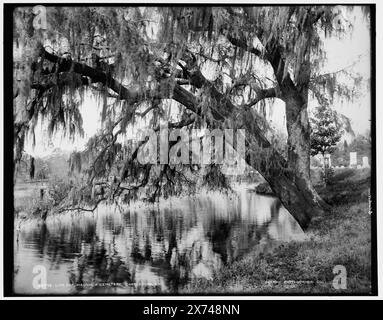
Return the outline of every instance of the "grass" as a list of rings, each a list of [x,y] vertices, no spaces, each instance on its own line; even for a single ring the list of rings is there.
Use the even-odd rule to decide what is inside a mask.
[[[14,187],[14,214],[18,221],[19,222],[25,220],[39,218],[45,219],[48,212],[51,212],[57,196],[61,197],[68,194],[67,183],[57,179],[55,176],[49,180],[45,181],[17,182]],[[42,189],[43,194],[40,193]]]
[[[19,183],[15,184],[14,191],[14,214],[18,217],[22,219],[34,218],[39,216],[40,210],[49,206],[48,201],[44,199],[45,200],[40,200],[40,190],[41,188],[45,189],[45,184],[37,182],[38,183]]]
[[[319,193],[332,207],[331,211],[313,219],[307,234],[307,240],[299,242],[291,242],[280,244],[269,252],[258,254],[254,252],[249,254],[232,264],[221,268],[210,281],[202,279],[196,280],[183,289],[183,293],[252,293],[256,294],[283,293],[337,294],[342,293],[367,294],[371,293],[371,217],[369,213],[369,200],[370,174],[369,169],[358,170],[345,168],[336,170],[332,181],[326,186],[321,185],[318,180],[314,182]],[[333,268],[337,265],[345,266],[347,273],[347,289],[334,289],[333,284],[334,275]]]
[[[14,185],[14,212],[15,216],[23,220],[44,217],[43,213],[53,214],[53,210],[56,204],[60,203],[70,192],[72,185],[70,180],[65,178],[61,178],[57,176],[52,176],[51,178],[41,182],[36,181],[32,182],[19,182]],[[43,194],[41,198],[41,190],[43,190]]]

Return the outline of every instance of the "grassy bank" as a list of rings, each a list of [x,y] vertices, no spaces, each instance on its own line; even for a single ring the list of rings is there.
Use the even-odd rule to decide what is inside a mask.
[[[14,187],[14,213],[16,217],[23,220],[37,218],[45,218],[47,214],[51,212],[55,205],[65,198],[68,194],[71,186],[68,179],[64,179],[53,176],[52,178],[42,181],[17,182]]]
[[[268,252],[259,254],[254,252],[243,257],[238,261],[219,270],[211,281],[200,279],[195,281],[183,289],[184,293],[303,293],[369,293],[371,281],[371,238],[369,206],[370,170],[339,169],[335,172],[332,183],[326,186],[321,185],[319,181],[315,181],[316,188],[322,197],[333,206],[331,211],[322,216],[314,218],[307,233],[307,240],[300,242],[292,242],[280,244]],[[347,273],[347,290],[335,289],[332,284],[334,279],[333,268],[337,265],[345,266]]]

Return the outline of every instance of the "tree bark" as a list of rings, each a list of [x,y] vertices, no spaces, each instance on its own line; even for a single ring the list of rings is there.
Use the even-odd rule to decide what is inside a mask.
[[[254,150],[249,150],[250,156],[248,163],[259,171],[269,184],[274,193],[275,193],[285,207],[296,220],[303,230],[306,230],[312,218],[323,213],[323,207],[321,201],[318,201],[316,194],[306,180],[300,177],[290,170],[287,165],[283,168],[284,161],[280,159],[280,155],[273,151],[271,155],[260,164],[255,160],[250,160],[258,155],[253,156]],[[270,168],[268,168],[270,162],[275,163],[280,163],[281,167],[274,165]],[[266,160],[268,163],[264,163]]]
[[[287,143],[288,147],[288,160],[290,168],[298,174],[305,180],[310,181],[310,132],[307,109],[301,99],[293,97],[286,98],[286,124],[288,135]]]
[[[246,134],[251,146],[246,148],[246,161],[249,165],[257,170],[266,180],[275,194],[281,201],[284,206],[297,221],[304,231],[307,228],[313,216],[322,214],[324,209],[328,209],[328,205],[319,197],[309,181],[300,175],[295,169],[290,166],[288,161],[269,143],[261,131],[254,129],[254,123],[248,115],[244,114],[241,122],[237,122],[238,128],[242,128],[246,129]]]
[[[288,135],[287,143],[288,147],[288,164],[289,170],[293,172],[305,183],[305,187],[311,195],[313,202],[317,207],[328,210],[329,206],[318,194],[312,185],[310,171],[310,156],[311,152],[310,133],[310,128],[307,108],[308,102],[308,92],[307,87],[299,90],[293,83],[289,77],[282,82],[282,98],[285,102],[286,106],[286,124]]]

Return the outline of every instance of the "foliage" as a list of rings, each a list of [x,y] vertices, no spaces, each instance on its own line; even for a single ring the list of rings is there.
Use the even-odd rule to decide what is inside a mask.
[[[54,205],[56,206],[60,204],[67,196],[71,190],[72,186],[72,184],[70,180],[57,178],[58,177],[54,177],[49,180],[49,181],[47,189],[48,193],[48,194],[52,200]]]
[[[67,177],[69,172],[68,168],[67,157],[61,150],[57,149],[47,156],[34,158],[33,164],[34,170],[34,180],[43,180],[48,179],[52,177],[61,177],[59,178]],[[32,158],[30,154],[24,153],[20,161],[16,163],[16,171],[15,176],[16,180],[21,181],[30,181],[31,160]]]
[[[142,195],[151,200],[181,192],[183,184],[192,190],[196,182],[190,177],[197,174],[196,181],[202,174],[199,168],[185,168],[139,164],[136,158],[139,149],[145,147],[145,142],[126,143],[127,133],[145,125],[156,130],[164,122],[175,128],[240,128],[244,125],[251,129],[246,141],[251,150],[258,144],[270,146],[264,133],[270,130],[265,120],[267,99],[281,98],[286,83],[300,95],[310,89],[321,99],[340,90],[336,85],[336,75],[320,75],[320,66],[324,59],[323,40],[327,35],[340,36],[349,30],[348,14],[353,10],[347,7],[329,6],[228,7],[47,7],[47,30],[33,28],[34,15],[31,7],[18,7],[14,12],[15,75],[19,82],[16,89],[14,102],[15,124],[15,160],[19,162],[27,133],[33,136],[37,122],[41,119],[47,123],[49,136],[60,131],[71,137],[83,134],[83,123],[79,106],[92,95],[102,104],[102,128],[98,134],[90,138],[84,151],[75,153],[71,156],[71,169],[81,171],[84,184],[81,188],[93,204],[102,199],[110,199],[118,196],[129,201]],[[103,185],[104,194],[95,200],[90,195],[95,185]],[[260,160],[269,167],[280,164],[280,156],[275,162]],[[274,152],[266,150],[259,157],[270,157]],[[210,177],[209,181],[222,182],[217,169],[217,180]]]
[[[210,188],[210,189],[217,190],[225,191],[229,189],[230,189],[230,184],[227,177],[221,172],[219,166],[215,165],[209,165],[203,177],[202,186],[206,186]]]
[[[15,176],[16,180],[23,181],[23,182],[30,181],[34,179],[40,180],[48,178],[49,172],[50,174],[50,169],[47,162],[39,158],[35,158],[28,154],[24,153],[20,161],[16,163],[17,170]]]
[[[348,167],[350,162],[349,156],[350,151],[346,140],[344,140],[344,143],[341,142],[337,144],[332,156],[332,164],[335,166],[341,166]]]
[[[64,211],[68,208],[75,206],[87,211],[87,207],[81,208],[81,205],[85,204],[92,205],[91,199],[84,200],[84,198],[88,196],[90,198],[90,191],[87,195],[86,189],[83,189],[83,183],[77,178],[64,178],[53,175],[49,179],[47,183],[38,183],[34,182],[30,183],[20,183],[16,184],[15,189],[17,191],[15,197],[15,211],[17,214],[21,214],[21,218],[39,217],[45,219],[48,215]]]
[[[329,166],[323,166],[321,172],[321,176],[322,180],[326,186],[329,183],[333,182],[334,172],[334,168]]]
[[[345,167],[349,166],[350,160],[350,152],[357,152],[357,163],[362,164],[362,158],[366,156],[371,160],[371,138],[369,132],[365,134],[358,134],[349,144],[345,139],[343,143],[342,142],[338,143],[333,153],[332,158],[332,164],[335,166],[345,166]]]
[[[348,150],[351,152],[357,152],[359,162],[361,162],[361,157],[363,156],[367,156],[371,159],[371,137],[369,133],[365,134],[367,135],[357,135],[357,136],[349,145]]]
[[[313,155],[320,154],[324,156],[326,154],[331,154],[335,149],[336,144],[340,141],[343,132],[342,132],[340,127],[336,120],[336,113],[327,106],[318,106],[314,115],[314,116],[311,120],[312,125],[311,142],[311,154]]]
[[[312,122],[311,145],[311,155],[321,154],[323,158],[323,166],[321,174],[322,179],[325,184],[329,183],[333,176],[334,172],[331,166],[328,165],[325,161],[325,154],[331,154],[336,150],[335,146],[340,140],[342,136],[343,132],[337,120],[337,114],[327,106],[325,105],[317,107],[314,117],[311,121]]]
[[[50,171],[49,167],[47,163],[42,163],[41,167],[37,169],[36,173],[35,174],[35,178],[39,180],[43,180],[48,179],[49,175],[50,175]]]

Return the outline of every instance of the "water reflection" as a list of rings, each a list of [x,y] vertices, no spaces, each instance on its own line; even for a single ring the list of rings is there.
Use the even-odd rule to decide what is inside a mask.
[[[94,213],[68,214],[48,218],[46,222],[30,221],[23,224],[15,238],[15,292],[20,293],[45,294],[50,293],[67,294],[113,294],[177,292],[179,288],[196,278],[212,279],[214,271],[224,264],[229,264],[251,250],[262,252],[280,241],[299,240],[304,236],[302,230],[276,198],[261,196],[249,191],[248,185],[236,188],[235,194],[202,193],[198,196],[173,199],[149,207],[141,204],[136,204],[121,212],[116,208],[102,206]],[[33,268],[36,264],[47,268],[47,289],[34,289],[33,284]]]

